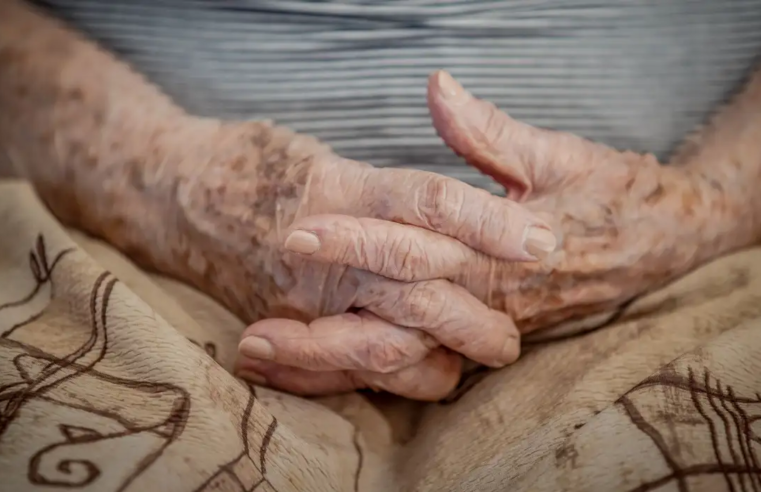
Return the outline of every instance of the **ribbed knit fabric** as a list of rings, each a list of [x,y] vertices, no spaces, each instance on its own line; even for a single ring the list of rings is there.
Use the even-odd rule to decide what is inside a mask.
[[[662,158],[738,86],[761,51],[761,0],[443,0],[378,0],[46,0],[43,5],[132,64],[193,113],[235,118],[267,118],[319,137],[331,144],[341,155],[379,165],[410,166],[442,172],[487,188],[490,180],[467,167],[441,144],[430,124],[425,98],[426,76],[435,69],[447,69],[476,95],[491,100],[515,117],[537,125],[571,131],[617,147],[654,152]]]

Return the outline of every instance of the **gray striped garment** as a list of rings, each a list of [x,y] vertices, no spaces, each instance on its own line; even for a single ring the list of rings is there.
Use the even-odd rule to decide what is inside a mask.
[[[378,0],[48,0],[40,3],[132,64],[193,113],[234,118],[269,118],[327,141],[343,156],[383,166],[409,166],[441,172],[490,189],[490,181],[466,166],[443,146],[431,128],[425,99],[426,76],[435,69],[447,69],[477,95],[490,100],[516,117],[539,126],[568,130],[620,148],[654,152],[663,158],[686,133],[702,121],[746,75],[761,47],[761,0]]]

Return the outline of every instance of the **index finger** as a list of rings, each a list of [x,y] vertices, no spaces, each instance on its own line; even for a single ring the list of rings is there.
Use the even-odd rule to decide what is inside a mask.
[[[390,373],[379,373],[368,371],[311,371],[296,367],[287,366],[273,362],[247,358],[237,361],[235,372],[237,376],[260,385],[268,386],[305,396],[320,396],[344,393],[358,389],[371,388],[375,390],[383,390],[407,398],[424,401],[438,401],[450,394],[460,380],[462,359],[460,355],[439,347],[431,351],[426,358],[412,365]]]
[[[556,239],[548,225],[518,203],[491,194],[454,179],[428,172],[405,169],[385,169],[366,169],[370,175],[363,188],[362,199],[372,217],[417,226],[455,238],[473,248],[491,256],[512,261],[528,261],[542,259],[556,249]]]

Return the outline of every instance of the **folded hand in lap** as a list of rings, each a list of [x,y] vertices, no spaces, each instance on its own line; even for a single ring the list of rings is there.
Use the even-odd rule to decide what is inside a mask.
[[[458,357],[440,346],[496,367],[513,361],[519,352],[513,343],[504,348],[504,333],[516,336],[510,317],[524,333],[553,323],[610,309],[690,268],[697,259],[700,230],[710,212],[710,186],[681,168],[661,167],[653,156],[618,151],[566,133],[538,129],[516,121],[489,103],[474,98],[445,73],[439,72],[429,80],[429,106],[436,130],[449,147],[506,188],[509,199],[493,198],[446,179],[420,174],[423,183],[410,187],[398,173],[386,175],[397,183],[387,183],[380,176],[362,185],[345,181],[343,189],[359,190],[353,203],[373,203],[374,209],[330,206],[334,215],[326,216],[312,210],[288,229],[304,231],[301,269],[311,269],[315,262],[352,279],[331,283],[321,279],[315,283],[336,293],[346,288],[351,301],[321,310],[332,314],[349,307],[361,308],[361,312],[317,319],[308,324],[271,318],[251,325],[244,333],[238,367],[241,376],[297,393],[317,395],[370,387],[424,400],[444,396],[459,379]],[[541,262],[515,263],[515,258],[526,259],[514,246],[526,224],[524,209],[503,208],[518,203],[548,220],[561,243],[559,249]],[[341,185],[322,179],[319,190],[329,194]],[[429,230],[400,225],[394,222],[422,226]],[[382,185],[382,195],[370,191]],[[315,291],[314,301],[325,299]],[[489,254],[480,254],[463,243]]]
[[[244,319],[259,320],[249,331],[242,347],[246,354],[302,370],[327,371],[338,376],[364,370],[366,382],[411,397],[430,399],[443,397],[459,380],[460,354],[494,368],[514,362],[519,354],[519,332],[508,314],[490,308],[463,287],[449,280],[479,264],[486,268],[497,258],[515,262],[533,262],[549,253],[557,243],[547,225],[521,205],[437,174],[405,169],[382,169],[340,158],[318,141],[266,123],[220,123],[200,120],[197,128],[184,130],[189,155],[180,159],[177,212],[174,220],[179,232],[161,270],[174,270],[233,309]],[[290,387],[299,392],[332,392],[347,387],[342,381],[325,381],[322,386]],[[420,373],[427,385],[420,386]]]
[[[251,325],[245,332],[237,371],[243,376],[302,394],[322,394],[372,387],[419,399],[440,399],[458,382],[462,356],[492,367],[502,367],[519,357],[519,333],[612,308],[713,256],[758,239],[757,203],[757,105],[761,85],[757,80],[719,126],[702,135],[708,146],[687,146],[682,155],[691,165],[661,168],[652,157],[617,151],[567,134],[535,129],[512,120],[490,104],[475,99],[443,72],[431,76],[428,99],[434,125],[448,146],[504,185],[510,198],[499,198],[446,177],[412,170],[382,169],[340,158],[319,141],[264,122],[227,122],[191,116],[113,57],[17,2],[0,2],[6,19],[1,43],[14,53],[2,67],[0,138],[16,168],[33,183],[39,195],[62,222],[109,241],[141,264],[189,282],[220,301]],[[52,54],[40,47],[57,46]]]

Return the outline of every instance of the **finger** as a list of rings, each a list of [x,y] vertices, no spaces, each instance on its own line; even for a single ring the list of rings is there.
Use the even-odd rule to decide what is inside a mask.
[[[284,248],[288,251],[304,255],[313,260],[350,266],[386,277],[408,282],[438,278],[447,278],[457,275],[466,267],[485,262],[485,257],[456,239],[421,228],[372,218],[357,218],[345,215],[316,215],[299,219],[293,223],[286,233]],[[525,260],[525,255],[514,260]]]
[[[434,127],[447,145],[471,164],[503,185],[512,197],[521,202],[533,193],[540,193],[587,172],[591,163],[599,159],[591,156],[614,151],[608,147],[588,141],[572,134],[541,129],[516,121],[490,103],[476,98],[470,94],[446,72],[438,71],[430,75],[428,87],[428,103]]]
[[[548,225],[521,205],[473,187],[460,181],[433,173],[406,169],[379,169],[374,168],[363,171],[368,174],[363,186],[361,200],[365,208],[352,215],[367,215],[374,218],[416,226],[454,238],[485,254],[510,261],[542,259],[554,250],[556,241]]]
[[[354,305],[370,311],[394,324],[418,329],[427,333],[447,347],[471,359],[491,367],[500,367],[514,362],[520,354],[520,334],[511,318],[502,312],[491,309],[468,292],[465,288],[445,280],[436,280],[413,283],[405,283],[376,277],[376,279],[362,282]],[[484,282],[488,282],[489,274],[484,276]]]
[[[277,363],[313,371],[364,370],[382,373],[389,373],[421,361],[437,343],[431,337],[420,331],[397,326],[367,311],[361,311],[356,314],[349,313],[317,319],[309,324],[287,319],[267,319],[253,324],[244,331],[239,347],[240,357],[272,361]]]
[[[437,401],[447,396],[456,387],[461,375],[462,360],[460,356],[442,349],[435,349],[426,358],[414,365],[392,373],[377,373],[365,371],[340,371],[316,372],[266,361],[248,359],[239,361],[236,370],[236,375],[249,381],[262,385],[305,396],[322,396],[343,393],[368,388],[390,392],[407,398],[426,401]]]

